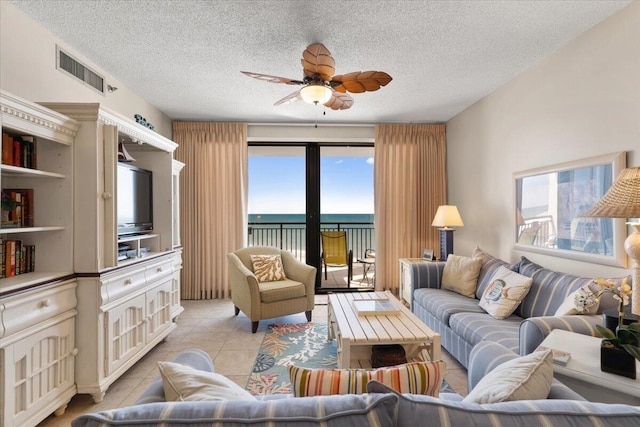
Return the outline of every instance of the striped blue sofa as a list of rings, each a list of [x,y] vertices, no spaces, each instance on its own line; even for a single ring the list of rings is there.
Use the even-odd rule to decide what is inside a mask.
[[[523,427],[545,425],[557,427],[572,426],[626,427],[640,425],[640,407],[624,405],[612,405],[587,402],[559,382],[554,382],[548,400],[509,402],[485,405],[465,403],[459,394],[444,393],[438,398],[416,395],[396,393],[379,383],[371,381],[368,385],[368,393],[360,395],[355,394],[296,398],[286,395],[268,396],[261,400],[251,401],[166,402],[160,378],[150,385],[133,406],[83,415],[71,422],[73,427],[156,426],[170,427],[205,426],[231,427],[236,426],[267,427],[278,426],[369,427],[413,427],[417,425],[442,426],[505,426],[518,425]],[[469,382],[471,387],[490,370],[499,364],[516,356],[513,352],[496,343],[485,341],[472,350]],[[207,354],[200,350],[186,350],[178,355],[174,362],[181,363],[206,371],[213,371],[213,364]]]
[[[602,321],[602,310],[618,307],[610,293],[603,294],[598,313],[593,315],[567,316],[555,317],[555,312],[569,294],[581,287],[592,282],[593,278],[584,278],[547,269],[523,257],[519,263],[511,264],[494,257],[477,246],[472,256],[483,258],[475,298],[469,298],[441,288],[441,280],[445,262],[414,263],[409,272],[414,287],[412,291],[412,311],[432,329],[440,334],[442,346],[464,366],[468,368],[470,354],[473,347],[483,341],[496,341],[517,354],[523,355],[531,353],[553,329],[562,329],[593,336],[600,336],[594,326]],[[532,278],[533,282],[529,292],[514,313],[506,319],[498,320],[486,313],[478,304],[494,273],[501,265],[521,274]]]

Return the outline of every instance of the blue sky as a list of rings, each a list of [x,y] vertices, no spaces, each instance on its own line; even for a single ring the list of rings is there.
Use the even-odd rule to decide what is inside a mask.
[[[249,199],[248,214],[305,213],[305,157],[281,156],[249,156]],[[352,213],[373,213],[373,159],[366,157],[321,157],[321,214]]]

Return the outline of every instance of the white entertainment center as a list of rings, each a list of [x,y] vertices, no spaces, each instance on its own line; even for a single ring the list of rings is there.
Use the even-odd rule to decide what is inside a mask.
[[[176,327],[174,320],[183,310],[180,304],[180,275],[182,256],[178,230],[179,174],[184,165],[173,159],[174,142],[98,104],[37,104],[0,91],[1,122],[3,134],[26,145],[33,138],[37,151],[37,169],[2,163],[2,190],[27,189],[32,193],[33,224],[18,227],[3,220],[0,237],[17,243],[20,248],[35,246],[34,271],[0,278],[0,424],[4,426],[33,426],[53,412],[62,413],[75,393],[89,393],[97,403],[112,383]],[[152,229],[137,230],[132,234],[118,233],[118,146],[123,144],[134,159],[133,166],[152,172]],[[18,250],[18,259],[25,259]],[[3,252],[3,264],[8,259]]]

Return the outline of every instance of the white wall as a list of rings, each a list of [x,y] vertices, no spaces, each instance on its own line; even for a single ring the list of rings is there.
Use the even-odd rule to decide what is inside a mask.
[[[127,88],[123,84],[74,50],[8,2],[0,0],[0,88],[13,94],[34,102],[83,102],[100,103],[108,108],[134,120],[134,114],[140,114],[153,124],[156,132],[171,139],[172,129],[171,120],[165,115]],[[106,83],[119,88],[117,91],[103,95],[84,85],[79,81],[56,69],[56,43],[74,57],[105,77]]]
[[[505,260],[516,261],[523,255],[544,266],[566,272],[591,276],[621,276],[629,270],[580,262],[513,250],[515,238],[514,185],[513,172],[619,151],[627,151],[627,166],[640,166],[640,1],[634,3],[593,28],[493,93],[447,122],[447,141],[448,195],[450,204],[457,204],[466,225],[455,232],[455,253],[468,256],[476,245]]]

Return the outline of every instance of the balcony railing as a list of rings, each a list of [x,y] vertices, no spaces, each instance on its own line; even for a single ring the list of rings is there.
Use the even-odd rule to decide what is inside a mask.
[[[302,222],[290,222],[286,223],[274,222],[249,222],[248,246],[256,246],[260,245],[273,246],[289,251],[300,261],[305,262],[306,234],[306,224]],[[375,248],[375,236],[373,223],[365,222],[335,223],[321,223],[321,231],[346,231],[348,248],[353,250],[354,259],[363,257],[365,250]]]

